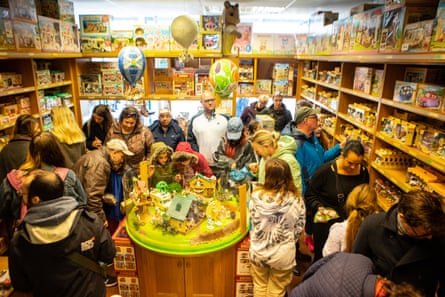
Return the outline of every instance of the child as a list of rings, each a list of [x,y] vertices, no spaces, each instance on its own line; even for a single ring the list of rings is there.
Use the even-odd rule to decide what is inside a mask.
[[[379,210],[377,202],[377,195],[375,189],[367,183],[356,186],[350,193],[347,198],[345,206],[348,217],[345,221],[341,222],[335,223],[330,227],[328,238],[325,243],[323,250],[323,256],[326,256],[332,253],[342,251],[347,252],[351,252],[353,242],[361,224],[368,215],[375,213]]]
[[[198,152],[193,150],[190,143],[188,142],[179,142],[176,148],[175,152],[183,152],[194,155],[195,156],[197,160],[196,162],[192,162],[193,169],[195,173],[197,172],[209,178],[213,176],[213,173],[211,169],[207,160],[204,155]]]
[[[173,162],[173,169],[177,174],[175,178],[176,181],[181,183],[184,188],[188,188],[191,179],[196,173],[195,169],[198,163],[198,157],[191,153],[183,151],[179,152],[178,151],[173,154],[172,158]]]
[[[259,185],[252,193],[249,205],[252,227],[250,232],[251,242],[249,253],[249,257],[251,264],[251,273],[253,280],[255,297],[284,296],[286,287],[290,284],[293,278],[293,269],[296,265],[295,254],[295,245],[304,229],[305,219],[305,209],[304,202],[298,190],[294,184],[290,168],[286,161],[276,158],[271,158],[265,162],[265,180],[263,185]]]
[[[172,159],[173,149],[165,144],[164,142],[155,142],[152,146],[152,154],[149,163],[148,176],[149,174],[149,183],[150,187],[156,187],[157,183],[161,181],[164,181],[168,184],[172,183],[175,179],[175,174],[173,168]]]

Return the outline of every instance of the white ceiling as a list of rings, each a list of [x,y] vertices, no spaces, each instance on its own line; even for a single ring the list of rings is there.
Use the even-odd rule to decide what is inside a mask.
[[[114,16],[131,18],[136,17],[142,18],[146,17],[167,18],[171,19],[176,16],[186,14],[194,16],[217,14],[221,13],[224,4],[224,0],[160,0],[156,1],[148,0],[73,0],[76,15],[85,14],[108,14]],[[349,9],[362,3],[378,2],[382,4],[382,0],[366,1],[354,0],[257,0],[241,0],[237,1],[230,1],[232,4],[239,3],[241,23],[245,17],[249,21],[256,18],[259,19],[263,18],[278,19],[307,20],[310,14],[319,11],[334,11],[340,13],[340,18],[344,17],[349,14]]]

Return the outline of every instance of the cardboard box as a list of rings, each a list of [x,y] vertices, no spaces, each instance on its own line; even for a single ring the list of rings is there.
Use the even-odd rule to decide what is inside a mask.
[[[154,82],[155,86],[155,94],[173,94],[173,82],[171,81],[156,81]]]
[[[125,226],[126,221],[125,219],[120,222],[118,227],[114,233],[112,237],[116,248],[116,255],[114,259],[114,267],[117,272],[130,272],[135,273],[137,272],[135,251],[133,243],[127,234]]]
[[[15,45],[13,29],[12,22],[10,18],[9,10],[5,8],[0,8],[0,50],[13,50],[15,49]]]
[[[51,82],[51,76],[50,71],[49,69],[45,69],[43,70],[37,70],[36,73],[37,83],[39,86],[44,85],[50,84]]]
[[[444,94],[444,87],[435,85],[423,84],[418,84],[417,87],[416,106],[431,109],[440,109],[443,100]]]
[[[375,69],[374,72],[372,82],[371,91],[371,95],[376,97],[380,97],[382,94],[384,79],[384,70],[380,69]]]
[[[137,276],[136,275],[132,275],[118,274],[117,278],[119,291],[120,296],[140,296],[139,280]]]
[[[25,22],[17,21],[13,21],[13,29],[16,49],[19,51],[31,51],[40,52],[42,48],[41,46],[41,42],[38,25]]]
[[[98,36],[102,36],[109,39],[111,37],[110,20],[110,15],[79,15],[79,21],[80,31],[81,37],[88,36],[92,36],[96,37]]]
[[[61,27],[62,52],[80,52],[80,48],[79,35],[77,25],[69,22],[60,21]]]
[[[9,0],[9,7],[10,11],[11,19],[15,21],[16,20],[28,22],[35,24],[37,23],[37,16],[36,5],[34,0]]]
[[[293,34],[274,34],[273,45],[273,53],[277,55],[291,55],[295,54],[295,35]]]
[[[257,78],[255,87],[256,93],[257,94],[271,94],[272,80],[267,79],[259,80]]]
[[[405,28],[404,33],[401,49],[402,52],[428,52],[430,47],[433,25],[434,20],[425,20],[427,21],[416,22],[411,24],[407,24]]]
[[[351,50],[366,53],[377,53],[379,49],[380,45],[381,33],[384,10],[382,6],[356,14],[352,18],[351,45]]]
[[[111,35],[109,36],[100,35],[94,36],[93,35],[83,36],[81,34],[81,38],[80,40],[82,52],[111,52]]]
[[[359,91],[369,94],[371,91],[372,81],[374,69],[369,67],[356,67],[355,70],[354,78],[353,89]]]
[[[350,16],[370,10],[382,6],[382,4],[370,3],[364,3],[359,5],[358,5],[351,8],[350,11]]]
[[[241,33],[241,37],[240,38],[236,38],[232,46],[232,51],[231,49],[232,54],[251,54],[252,52],[252,28],[253,24],[251,23],[241,23],[237,25],[237,31]]]
[[[122,84],[123,82],[123,78],[121,72],[117,69],[103,69],[101,70],[102,74],[102,80],[103,84],[108,83],[118,83]]]
[[[438,5],[435,20],[434,19],[432,38],[430,46],[430,50],[433,51],[443,51],[445,48],[445,2],[441,1]]]
[[[62,51],[62,44],[60,28],[61,30],[60,21],[55,19],[41,16],[39,16],[38,19],[39,22],[40,36],[42,44],[42,51],[54,52],[58,52]]]
[[[200,31],[203,32],[221,32],[222,30],[222,16],[220,15],[201,15],[200,18]]]
[[[117,83],[103,83],[103,95],[106,96],[123,96],[124,94],[124,84],[123,82]]]
[[[169,81],[173,80],[173,76],[174,70],[173,68],[160,68],[162,69],[157,68],[155,69],[154,70],[154,80],[157,81]]]
[[[174,92],[178,95],[194,95],[194,73],[174,73],[173,76],[173,86]]]
[[[273,131],[274,131],[274,127],[275,123],[274,119],[268,115],[264,115],[258,114],[256,115],[256,119],[259,123],[260,122],[262,128],[266,130]]]
[[[254,33],[253,36],[253,53],[256,54],[272,54],[273,52],[273,34],[261,33]]]
[[[111,48],[112,46],[112,51],[119,51],[126,46],[132,46],[133,44],[133,31],[129,30],[113,30],[112,32],[111,39],[112,43]]]
[[[203,51],[221,52],[221,34],[217,33],[218,34],[201,34],[200,43],[200,49]]]
[[[397,80],[395,83],[393,99],[395,101],[411,104],[414,103],[416,96],[417,87],[417,83],[410,82],[400,81]]]
[[[80,91],[80,95],[83,96],[102,96],[102,90],[101,75],[99,74],[83,74],[79,76]]]

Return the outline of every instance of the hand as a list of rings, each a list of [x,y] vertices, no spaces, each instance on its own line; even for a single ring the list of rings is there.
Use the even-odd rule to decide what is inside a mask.
[[[258,171],[258,163],[250,163],[248,166],[248,167],[251,172],[251,173],[256,174]]]
[[[149,166],[148,167],[148,172],[147,170],[148,177],[151,177],[154,173],[155,169],[155,165],[151,165]]]
[[[103,145],[102,144],[101,140],[96,137],[95,138],[95,139],[92,144],[93,146],[94,147],[99,148]]]
[[[339,217],[338,213],[333,209],[332,208],[320,207],[319,207],[314,217],[314,223],[325,223],[331,220]]]

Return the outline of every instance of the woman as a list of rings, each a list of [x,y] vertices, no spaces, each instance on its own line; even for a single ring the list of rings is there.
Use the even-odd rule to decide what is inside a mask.
[[[53,125],[52,133],[56,136],[61,150],[65,159],[66,167],[71,169],[74,164],[86,151],[86,139],[82,130],[76,122],[73,112],[67,106],[58,106],[51,109],[51,114]]]
[[[64,195],[76,198],[80,205],[85,205],[87,200],[85,192],[79,180],[73,171],[65,167],[65,160],[56,138],[51,132],[44,132],[33,137],[30,143],[26,161],[20,166],[18,170],[13,170],[9,172],[0,187],[0,197],[3,197],[0,201],[0,217],[7,222],[10,235],[12,235],[17,221],[21,219],[26,212],[26,205],[22,205],[22,194],[20,188],[24,177],[37,168],[57,172],[64,182]]]
[[[25,161],[29,146],[32,136],[40,131],[39,124],[38,120],[31,115],[23,114],[18,117],[15,124],[11,138],[9,142],[0,152],[0,183],[5,178],[7,173],[11,171],[12,169],[16,169]]]
[[[106,136],[106,142],[112,139],[119,139],[124,140],[128,148],[134,155],[126,157],[128,165],[134,168],[138,168],[141,161],[149,159],[151,151],[151,146],[154,142],[154,138],[150,130],[142,124],[138,110],[132,106],[128,106],[123,109],[119,117],[119,121],[113,123]]]
[[[103,104],[99,104],[94,107],[91,118],[83,125],[82,129],[86,137],[86,145],[87,149],[92,150],[100,148],[104,143],[105,138],[109,130],[113,123],[113,118],[110,110],[108,105]]]
[[[249,168],[254,176],[257,176],[259,183],[264,184],[265,178],[265,160],[272,158],[279,158],[285,160],[290,166],[294,183],[301,194],[302,192],[302,185],[300,165],[299,164],[295,157],[296,149],[296,142],[291,136],[280,136],[280,133],[275,131],[273,132],[265,130],[259,130],[251,137],[252,146],[254,150],[261,158],[259,164],[250,164]]]
[[[250,104],[244,108],[240,117],[245,127],[246,126],[247,127],[251,121],[256,119],[256,115],[259,114],[263,114],[266,112],[267,108],[267,104],[269,100],[269,99],[268,95],[263,94],[258,97],[258,101],[254,102]]]
[[[359,228],[361,224],[368,215],[375,213],[379,210],[377,202],[377,195],[375,189],[368,184],[360,184],[354,188],[348,196],[346,202],[346,212],[348,216],[347,220],[338,223],[334,223],[330,228],[328,237],[323,249],[323,256],[326,256],[335,252],[351,252],[353,242],[357,234]]]
[[[306,206],[311,210],[314,215],[313,235],[314,239],[314,262],[322,257],[322,250],[328,236],[330,227],[333,223],[344,221],[347,217],[345,207],[346,198],[355,186],[365,183],[369,183],[369,175],[366,167],[362,165],[365,151],[363,146],[360,141],[354,140],[349,140],[345,145],[339,158],[324,164],[316,170],[309,184],[305,194]]]

